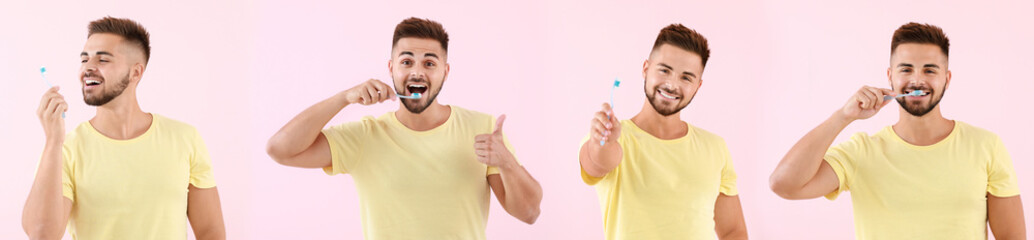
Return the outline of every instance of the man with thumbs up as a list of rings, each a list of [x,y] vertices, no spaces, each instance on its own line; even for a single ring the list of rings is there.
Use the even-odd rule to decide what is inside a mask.
[[[716,235],[721,239],[747,239],[747,234],[735,182],[736,178],[730,156],[723,138],[682,121],[679,112],[689,104],[702,84],[702,73],[709,55],[707,41],[702,35],[680,24],[673,24],[661,30],[648,59],[643,64],[644,89],[647,99],[640,112],[629,120],[619,120],[606,102],[592,118],[590,136],[582,145],[579,157],[583,182],[596,187],[603,215],[606,239],[713,239]]]
[[[517,161],[501,129],[505,116],[496,119],[490,115],[439,103],[435,100],[449,72],[447,57],[448,35],[439,23],[427,19],[408,18],[396,26],[388,68],[393,78],[394,88],[378,80],[371,79],[308,108],[289,122],[269,140],[267,153],[281,165],[308,168],[321,168],[329,175],[344,173],[352,174],[360,199],[365,239],[484,239],[491,188],[505,210],[511,215],[528,224],[534,223],[538,216],[542,193],[540,185]],[[371,105],[399,98],[396,94],[407,96],[420,95],[415,99],[401,99],[399,110],[374,118],[369,116],[357,121],[322,129],[341,109],[353,104]]]

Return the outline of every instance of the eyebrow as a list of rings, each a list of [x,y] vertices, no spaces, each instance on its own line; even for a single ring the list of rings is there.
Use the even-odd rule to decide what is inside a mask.
[[[104,51],[99,51],[95,54],[98,55],[102,55],[115,56],[112,53]],[[89,56],[89,54],[88,53],[84,51],[85,52],[81,52],[80,56]]]
[[[935,64],[924,64],[923,67],[926,68],[935,68],[940,69],[939,65]],[[907,63],[902,63],[897,65],[899,66],[897,67],[915,67],[911,64]]]
[[[433,53],[425,53],[424,56],[427,57],[439,58],[437,54]],[[415,56],[412,52],[408,51],[404,51],[400,53],[399,56],[406,55]]]
[[[674,70],[674,68],[664,63],[658,63],[659,66],[666,68],[670,70]],[[682,75],[683,74],[689,75],[694,78],[698,77],[694,73],[687,71],[683,71]]]

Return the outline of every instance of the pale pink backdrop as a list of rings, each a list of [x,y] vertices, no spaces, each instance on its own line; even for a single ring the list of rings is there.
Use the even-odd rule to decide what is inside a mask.
[[[301,2],[297,1],[219,2],[198,1],[154,3],[110,1],[88,2],[0,2],[0,70],[9,86],[0,96],[0,150],[8,163],[0,172],[0,239],[21,239],[20,213],[44,139],[34,113],[44,86],[37,73],[41,64],[49,68],[48,76],[72,102],[67,125],[70,129],[94,114],[82,101],[76,74],[87,22],[105,15],[137,19],[152,32],[153,56],[139,91],[142,108],[196,125],[205,138],[214,162],[230,239],[358,239],[362,237],[357,195],[349,175],[325,176],[321,171],[290,168],[275,164],[264,152],[265,140],[292,117],[311,104],[372,77],[390,81],[387,69],[393,26],[409,15],[439,20],[451,34],[449,61],[453,68],[439,101],[495,115],[508,114],[504,128],[524,166],[543,184],[542,214],[535,225],[526,225],[506,214],[493,197],[487,232],[489,239],[602,239],[602,218],[594,190],[580,181],[576,156],[579,141],[587,133],[589,116],[608,98],[609,85],[615,77],[624,80],[615,97],[617,115],[628,119],[643,106],[641,66],[659,29],[676,21],[698,30],[710,40],[712,56],[703,76],[705,84],[682,118],[725,138],[733,156],[748,227],[754,239],[853,239],[853,219],[848,195],[833,202],[824,200],[790,201],[778,198],[767,188],[767,176],[786,150],[801,136],[829,115],[861,85],[884,86],[892,31],[907,21],[929,22],[943,27],[952,40],[951,67],[955,77],[941,106],[946,116],[997,132],[1009,147],[1024,195],[1034,192],[1034,152],[1024,137],[1034,133],[1028,123],[1032,114],[1023,95],[1034,88],[1023,74],[1032,62],[1034,35],[1027,12],[1034,3],[991,5],[959,1],[844,3],[765,1],[739,3],[671,1],[644,3],[620,2],[527,1],[519,4],[469,2]],[[330,123],[337,124],[398,109],[396,103],[348,107]],[[838,141],[857,131],[873,132],[897,120],[895,106],[872,118],[851,125]],[[1027,216],[1034,216],[1034,202],[1026,198]]]

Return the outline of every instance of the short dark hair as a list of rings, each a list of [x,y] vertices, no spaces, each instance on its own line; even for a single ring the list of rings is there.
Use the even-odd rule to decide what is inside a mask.
[[[448,44],[449,38],[447,33],[440,23],[427,19],[422,19],[414,17],[409,18],[404,20],[397,25],[394,32],[392,47],[396,45],[401,38],[411,37],[418,38],[426,38],[436,40],[439,42],[444,51],[448,52]]]
[[[941,28],[930,24],[922,24],[914,22],[910,22],[899,27],[893,34],[891,45],[891,53],[893,54],[899,45],[909,43],[932,44],[937,45],[947,57],[949,54],[949,40]]]
[[[708,46],[707,39],[696,31],[676,23],[677,24],[672,24],[662,29],[656,39],[652,50],[656,50],[664,44],[669,44],[684,50],[696,53],[702,58],[702,65],[706,66],[710,51]]]
[[[88,37],[98,33],[108,33],[117,35],[123,38],[128,43],[137,45],[143,50],[145,62],[149,61],[150,52],[151,48],[149,42],[149,34],[143,26],[132,20],[124,18],[115,18],[108,16],[103,18],[90,22],[88,26]]]

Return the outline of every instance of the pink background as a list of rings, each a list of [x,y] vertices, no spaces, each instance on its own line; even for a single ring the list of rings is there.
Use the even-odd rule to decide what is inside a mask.
[[[230,239],[354,239],[362,237],[357,194],[348,175],[328,177],[319,170],[294,169],[275,164],[263,151],[266,140],[293,116],[310,105],[372,77],[390,81],[387,69],[393,26],[410,15],[441,21],[451,36],[449,61],[453,69],[438,101],[491,114],[508,114],[505,130],[525,167],[543,184],[542,214],[535,225],[528,226],[507,215],[493,198],[487,233],[490,239],[603,239],[601,214],[594,190],[580,181],[576,156],[579,142],[587,132],[590,116],[608,96],[609,84],[616,76],[624,81],[615,96],[618,117],[631,118],[643,104],[641,66],[659,29],[677,21],[701,32],[711,41],[712,57],[703,75],[705,84],[682,118],[727,139],[739,177],[741,198],[751,236],[756,239],[849,239],[854,236],[850,199],[794,201],[782,200],[768,190],[767,176],[792,143],[838,108],[861,85],[887,86],[886,74],[892,30],[909,21],[928,22],[943,27],[952,41],[951,62],[954,78],[941,107],[945,115],[998,133],[1010,150],[1024,195],[1034,192],[1034,152],[1024,136],[1032,135],[1026,96],[1034,84],[1020,76],[1034,64],[1034,32],[1027,11],[1034,8],[1030,2],[990,5],[961,1],[833,3],[770,1],[735,3],[671,1],[649,3],[527,1],[521,4],[394,2],[367,1],[360,3],[277,1],[204,1],[145,3],[116,1],[0,2],[0,69],[7,87],[0,94],[0,147],[6,165],[0,171],[0,237],[4,239],[21,239],[20,214],[44,140],[35,112],[44,87],[37,68],[47,65],[49,78],[71,102],[67,125],[71,129],[94,114],[80,99],[77,62],[89,21],[108,15],[136,19],[152,32],[152,58],[138,93],[143,109],[190,123],[202,131],[213,159]],[[896,121],[896,107],[890,107],[872,119],[853,123],[837,142],[858,131],[873,132]],[[330,124],[337,124],[398,109],[396,104],[346,107]],[[1026,198],[1028,230],[1034,225],[1034,202]]]

